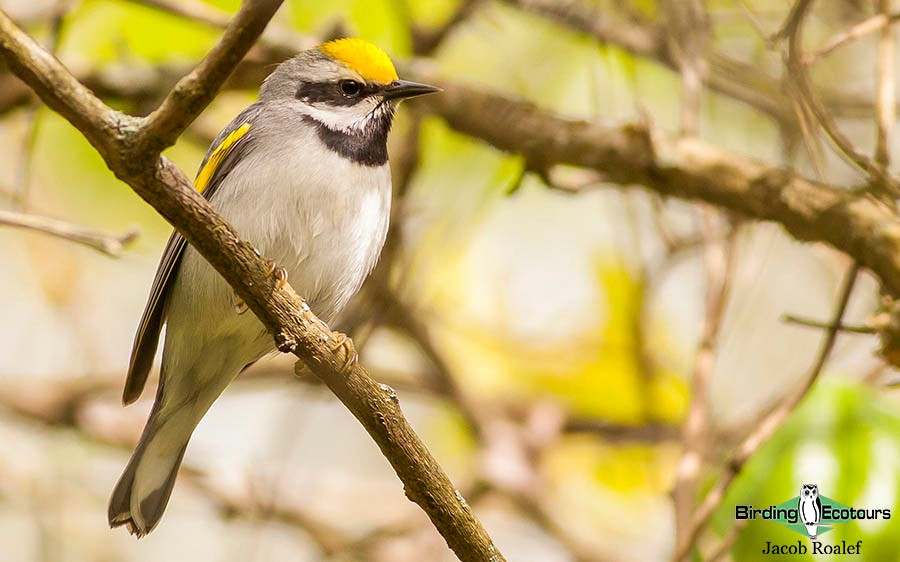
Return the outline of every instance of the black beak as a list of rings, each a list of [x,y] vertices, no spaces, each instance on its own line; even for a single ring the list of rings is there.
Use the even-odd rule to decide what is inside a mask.
[[[443,91],[437,87],[415,82],[402,80],[394,80],[380,93],[385,100],[402,99],[409,98],[431,93]]]

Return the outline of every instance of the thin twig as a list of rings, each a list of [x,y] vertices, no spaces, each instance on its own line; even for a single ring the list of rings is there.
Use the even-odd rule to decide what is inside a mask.
[[[729,532],[709,554],[704,560],[707,562],[717,562],[725,558],[728,553],[747,525],[748,521],[745,519],[736,522]]]
[[[687,137],[696,136],[700,123],[703,86],[707,81],[707,63],[706,52],[709,39],[709,18],[702,0],[668,0],[662,3],[667,24],[669,51],[674,54],[681,77],[682,88],[681,133]]]
[[[658,423],[650,423],[638,425],[631,425],[614,423],[604,420],[577,418],[567,419],[562,429],[563,433],[576,434],[590,434],[598,436],[608,443],[625,443],[634,442],[657,443],[667,443],[675,441],[679,438],[678,426]]]
[[[730,236],[724,256],[716,249],[712,224],[714,218],[709,210],[701,208],[704,237],[707,290],[707,306],[702,335],[696,354],[692,380],[691,403],[683,428],[683,440],[684,450],[676,471],[673,498],[677,541],[686,533],[696,496],[699,479],[703,472],[703,461],[708,444],[708,393],[715,363],[716,342],[727,302],[730,283],[734,234]],[[682,91],[681,118],[681,134],[687,138],[696,137],[700,122],[703,85],[707,80],[707,66],[706,51],[709,38],[709,19],[703,2],[692,0],[687,2],[666,0],[663,4],[667,22],[669,51],[674,54],[681,75]]]
[[[695,357],[692,380],[691,401],[686,419],[683,426],[683,442],[684,450],[676,472],[673,494],[676,523],[676,542],[682,543],[690,529],[691,517],[696,500],[698,484],[703,473],[703,460],[706,456],[710,445],[709,402],[709,390],[715,365],[716,346],[728,300],[735,262],[736,230],[732,228],[723,247],[717,248],[710,213],[704,213],[703,220],[705,246],[704,259],[706,270],[706,310],[701,337]]]
[[[895,62],[895,47],[891,25],[883,25],[878,44],[878,60],[877,69],[878,81],[876,102],[877,110],[877,135],[874,159],[877,165],[886,173],[890,163],[890,145],[891,135],[896,117],[894,94]],[[884,17],[889,20],[889,13],[891,9],[892,0],[879,0],[879,9]]]
[[[693,516],[690,528],[684,539],[678,543],[673,561],[680,562],[688,558],[699,535],[722,502],[730,486],[752,456],[769,440],[808,393],[818,378],[834,346],[840,325],[860,270],[859,264],[854,262],[847,274],[839,293],[838,300],[831,324],[826,333],[817,356],[798,388],[786,396],[776,407],[766,414],[752,432],[744,438],[726,462],[724,472],[713,486]]]
[[[900,187],[887,171],[883,169],[867,156],[856,149],[853,144],[843,133],[837,125],[832,114],[819,99],[815,93],[809,75],[807,65],[803,64],[802,39],[804,23],[814,0],[798,0],[792,9],[788,20],[779,35],[786,37],[788,42],[786,61],[792,79],[804,103],[815,116],[822,129],[838,149],[838,154],[863,171],[883,189],[894,194],[900,192]]]
[[[782,317],[785,322],[813,328],[826,329],[831,328],[831,324],[827,322],[810,319],[790,314],[786,314]],[[842,324],[837,327],[839,332],[870,335],[878,332],[873,326],[855,326]]]
[[[791,108],[795,111],[801,137],[816,179],[822,181],[824,173],[824,152],[817,122],[809,107],[803,102],[802,97],[797,91],[797,86],[790,76],[785,76],[785,89],[793,94],[790,101]],[[785,131],[791,135],[794,131]]]
[[[47,217],[12,211],[0,210],[0,225],[18,227],[36,231],[81,244],[112,257],[119,257],[126,246],[136,239],[140,231],[135,228],[119,236],[108,234],[86,227]]]
[[[757,34],[765,43],[769,44],[771,41],[771,34],[765,30],[760,20],[745,0],[732,0],[738,6]]]
[[[40,105],[36,100],[28,109],[26,118],[28,128],[22,143],[22,152],[17,171],[17,180],[18,188],[13,195],[12,202],[18,210],[26,211],[29,204],[29,196],[31,185],[31,176],[34,154],[39,132],[39,125],[38,112]],[[55,56],[60,41],[62,28],[65,17],[71,7],[68,2],[56,1],[58,7],[51,17],[49,35],[47,39],[48,51]]]
[[[802,61],[804,65],[812,65],[838,48],[849,42],[892,25],[900,20],[900,12],[890,14],[880,13],[857,24],[835,35],[823,43],[820,47],[813,51],[804,55]]]

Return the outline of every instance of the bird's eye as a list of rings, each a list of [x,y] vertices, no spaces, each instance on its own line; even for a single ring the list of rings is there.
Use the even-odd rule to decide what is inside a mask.
[[[341,80],[339,84],[342,93],[347,96],[355,96],[359,94],[362,88],[361,84],[359,82],[352,80]]]

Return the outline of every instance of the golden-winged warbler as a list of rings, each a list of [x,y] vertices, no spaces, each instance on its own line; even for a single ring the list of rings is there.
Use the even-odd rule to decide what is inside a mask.
[[[358,289],[375,264],[385,240],[390,215],[391,181],[386,141],[398,101],[439,90],[432,86],[400,80],[390,58],[374,44],[362,39],[346,37],[306,51],[280,64],[262,84],[258,100],[238,115],[214,140],[196,176],[195,186],[236,230],[279,268],[322,320],[330,323]],[[234,293],[218,273],[176,231],[165,247],[135,339],[122,401],[128,405],[140,396],[155,356],[162,326],[166,325],[159,384],[151,414],[136,449],[112,493],[108,513],[110,526],[124,525],[139,538],[158,525],[171,495],[177,471],[193,431],[208,409],[241,370],[275,350],[274,339],[254,316],[235,309]]]

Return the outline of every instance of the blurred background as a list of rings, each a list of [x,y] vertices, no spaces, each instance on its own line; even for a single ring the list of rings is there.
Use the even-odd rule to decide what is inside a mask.
[[[693,513],[727,472],[733,449],[781,405],[790,414],[771,439],[754,451],[689,547],[692,560],[756,560],[765,543],[807,540],[774,522],[735,522],[734,504],[777,505],[797,495],[803,482],[847,506],[898,509],[900,502],[900,376],[877,358],[878,338],[864,333],[841,333],[824,370],[811,372],[825,332],[808,321],[828,323],[851,261],[825,246],[795,242],[778,225],[747,222],[703,205],[665,199],[570,168],[537,174],[520,158],[458,133],[415,101],[403,105],[389,143],[397,193],[392,231],[382,262],[339,326],[351,332],[373,376],[397,389],[404,411],[510,561],[651,561],[672,559]],[[242,374],[210,411],[194,435],[169,508],[159,528],[140,542],[106,525],[106,501],[147,418],[153,393],[126,409],[119,399],[135,330],[170,226],[110,172],[80,133],[29,95],[23,85],[0,68],[0,211],[64,220],[70,240],[0,223],[0,560],[91,561],[137,560],[436,561],[455,559],[358,423],[314,377],[295,378],[290,357],[274,357]],[[791,7],[779,0],[683,2],[564,0],[337,0],[326,2],[287,1],[225,90],[167,155],[191,175],[217,131],[254,98],[260,79],[290,53],[343,34],[363,36],[382,46],[403,67],[414,58],[449,80],[527,100],[566,117],[611,124],[642,123],[672,133],[695,134],[708,144],[848,188],[861,182],[859,174],[806,123],[786,87],[782,45],[773,40]],[[126,111],[145,114],[214,43],[239,2],[0,0],[0,6],[109,102]],[[868,155],[876,149],[875,96],[881,32],[876,28],[845,39],[809,66],[815,86],[853,145]],[[899,2],[835,0],[816,4],[805,25],[805,49],[812,52]],[[896,519],[839,524],[822,542],[863,541],[863,560],[900,560],[900,524]],[[712,87],[698,92],[696,123],[685,122],[688,100],[676,58],[701,36]],[[866,326],[880,305],[877,280],[863,272],[854,287],[843,323]],[[701,15],[679,20],[679,6],[701,6]],[[808,394],[799,387],[819,375]]]

